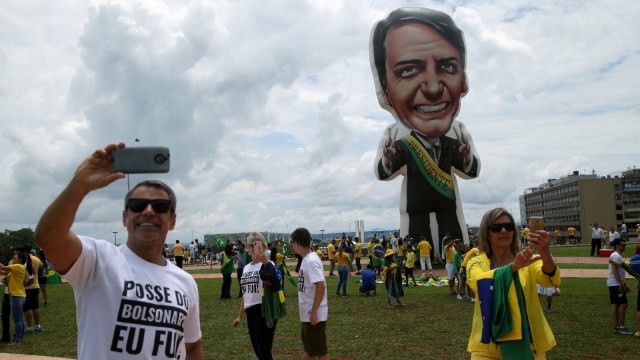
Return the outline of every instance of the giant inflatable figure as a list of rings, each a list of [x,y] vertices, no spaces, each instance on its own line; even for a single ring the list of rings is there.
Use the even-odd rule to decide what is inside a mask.
[[[432,241],[437,258],[440,253],[440,241],[448,231],[454,237],[469,241],[456,181],[454,174],[466,179],[478,177],[480,169],[480,162],[470,135],[462,123],[455,119],[459,111],[461,98],[466,95],[469,89],[465,70],[466,60],[466,50],[462,32],[446,13],[424,8],[399,8],[374,25],[370,41],[370,60],[380,105],[394,116],[396,122],[388,127],[380,141],[374,167],[378,180],[390,180],[399,175],[404,175],[400,200],[401,236],[409,235],[416,239],[423,235]]]

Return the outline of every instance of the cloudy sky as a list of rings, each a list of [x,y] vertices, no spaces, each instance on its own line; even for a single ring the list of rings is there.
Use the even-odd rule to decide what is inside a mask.
[[[518,197],[526,189],[577,170],[605,175],[639,165],[640,91],[640,2],[619,0],[538,2],[518,0],[470,1],[307,0],[195,1],[35,1],[7,0],[0,8],[0,229],[34,228],[42,211],[65,186],[78,163],[96,148],[121,140],[131,145],[166,146],[171,149],[171,173],[154,176],[171,184],[178,194],[178,225],[167,241],[216,232],[266,231],[289,232],[302,225],[313,232],[354,230],[354,220],[363,219],[367,228],[399,228],[398,205],[401,179],[379,182],[372,171],[377,145],[385,127],[396,121],[377,102],[368,53],[368,42],[372,25],[396,7],[418,5],[449,13],[464,33],[468,51],[467,71],[470,87],[458,117],[473,136],[483,166],[478,179],[458,181],[467,224],[477,225],[484,211],[500,205],[518,214]],[[78,211],[74,231],[104,239],[125,239],[120,217],[127,182],[123,180],[91,194]],[[132,175],[132,184],[145,178],[141,175]]]

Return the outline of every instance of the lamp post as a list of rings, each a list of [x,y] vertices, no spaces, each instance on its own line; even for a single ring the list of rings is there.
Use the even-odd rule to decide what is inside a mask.
[[[117,233],[118,233],[117,231],[113,231],[114,237],[114,245],[118,245],[116,244],[117,240]]]
[[[324,242],[324,236],[323,238],[324,232],[326,230],[322,229],[320,230],[321,234],[321,242]]]

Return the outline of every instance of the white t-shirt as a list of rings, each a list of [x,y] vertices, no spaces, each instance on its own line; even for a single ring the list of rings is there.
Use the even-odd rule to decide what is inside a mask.
[[[592,239],[601,239],[603,234],[603,232],[601,228],[597,228],[593,227],[595,228],[591,228],[592,235]]]
[[[391,237],[390,240],[389,240],[392,251],[396,253],[398,252],[398,239],[394,237]]]
[[[240,285],[242,289],[244,302],[244,309],[246,309],[257,304],[262,304],[262,292],[263,282],[260,278],[259,272],[263,264],[259,262],[255,264],[251,263],[245,265],[240,282]]]
[[[300,322],[310,322],[310,314],[313,304],[315,296],[316,288],[315,284],[319,282],[324,282],[326,286],[322,263],[316,252],[309,252],[303,259],[300,267],[298,285],[298,295]],[[327,321],[328,317],[327,292],[326,287],[324,297],[318,309],[317,314],[318,321]]]
[[[620,236],[618,232],[614,230],[614,231],[609,233],[609,240],[610,244],[613,240],[620,238]]]
[[[171,263],[162,266],[151,263],[137,256],[125,245],[118,247],[105,241],[79,236],[82,243],[82,253],[70,270],[64,276],[74,289],[78,332],[78,359],[182,359],[186,357],[185,343],[193,343],[201,338],[198,289],[193,277]]]
[[[610,262],[608,266],[609,274],[607,280],[607,287],[615,286],[619,286],[620,285],[614,275],[613,266]],[[615,251],[610,255],[609,259],[614,261],[617,263],[622,263],[624,260],[622,256],[617,252]],[[620,277],[624,282],[625,276],[625,271],[621,266],[617,268]]]

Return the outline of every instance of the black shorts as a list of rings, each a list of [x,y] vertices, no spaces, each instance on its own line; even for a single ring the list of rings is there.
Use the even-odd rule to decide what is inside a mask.
[[[44,285],[42,284],[46,285],[47,281],[47,277],[45,276],[40,277],[39,275],[38,280],[39,285]]]
[[[619,286],[609,286],[610,302],[612,304],[627,304],[628,302],[626,295],[627,294],[621,294],[618,292]]]
[[[23,308],[24,311],[34,310],[35,309],[39,309],[40,306],[39,301],[39,294],[40,288],[35,288],[37,289],[27,289],[25,290],[26,294],[26,299]]]
[[[324,355],[328,353],[326,342],[326,336],[325,332],[326,328],[326,322],[324,321],[312,326],[309,322],[301,322],[301,336],[305,353],[312,357]]]

